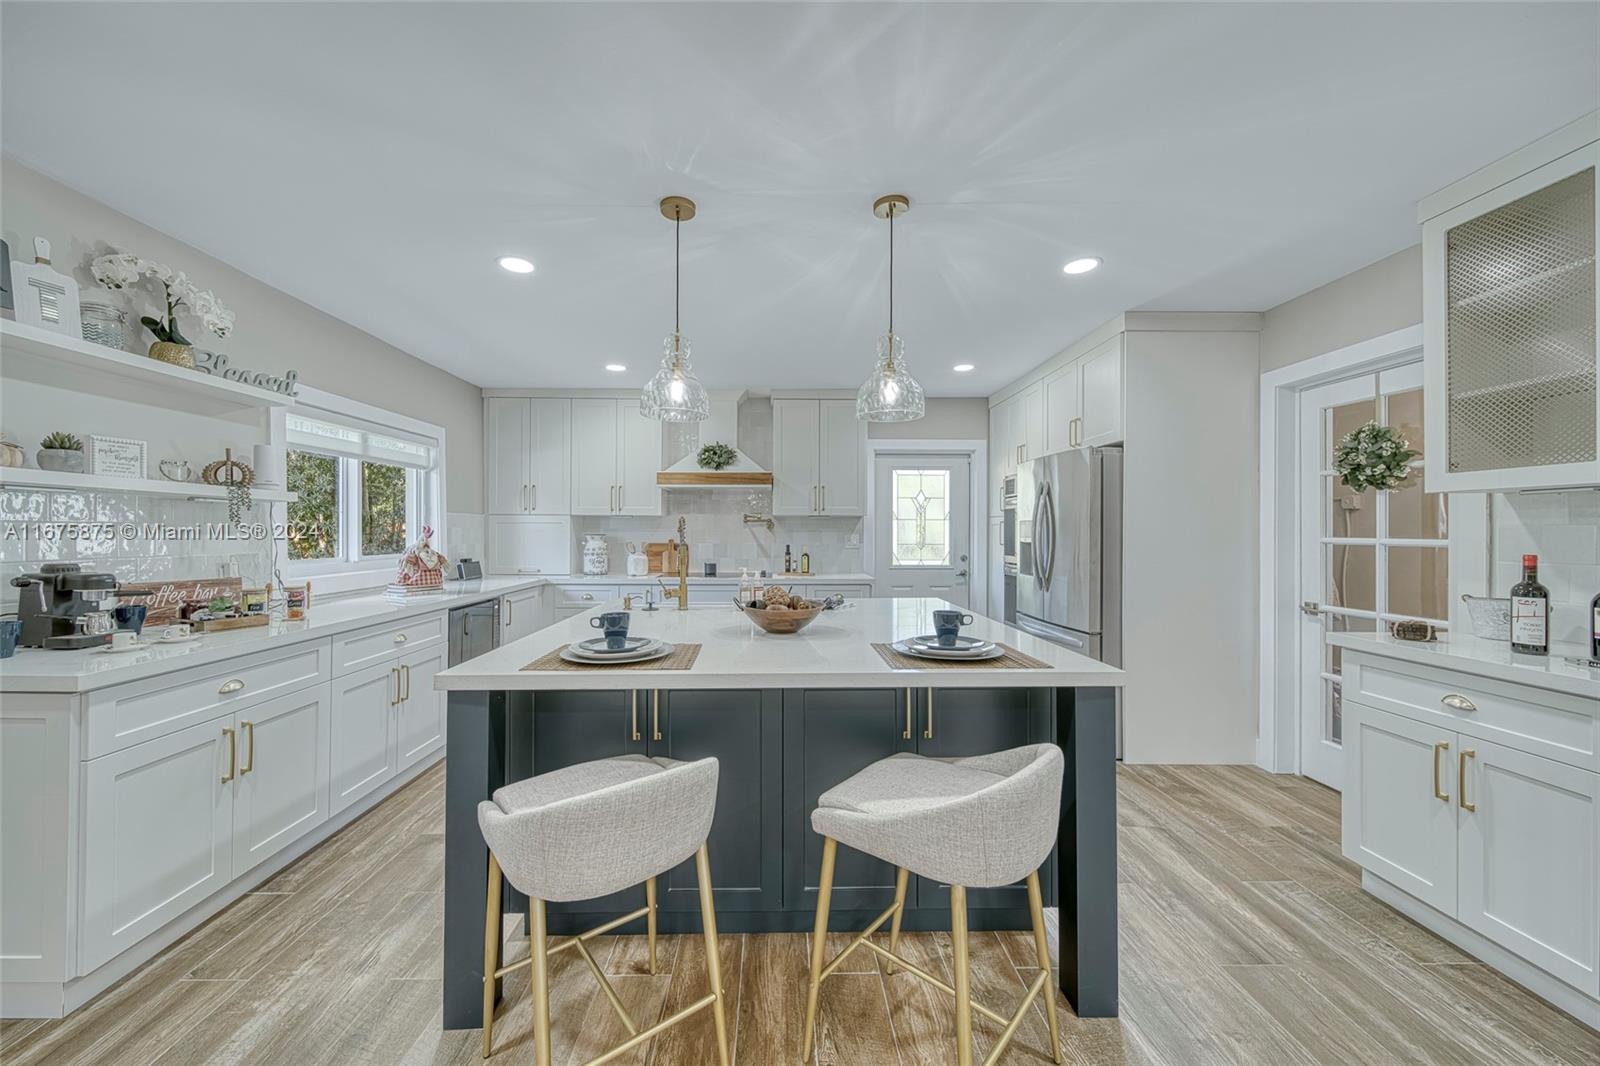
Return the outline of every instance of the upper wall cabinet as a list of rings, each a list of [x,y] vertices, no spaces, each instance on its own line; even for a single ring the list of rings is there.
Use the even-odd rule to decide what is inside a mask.
[[[1597,275],[1596,170],[1600,162],[1600,113],[1593,113],[1424,200],[1418,213],[1423,224],[1426,453],[1445,460],[1426,464],[1427,491],[1500,491],[1599,484],[1596,310]]]
[[[774,398],[773,403],[773,429],[774,515],[812,515],[859,516],[865,513],[866,425],[856,417],[854,400]]]
[[[662,446],[661,423],[642,415],[637,401],[606,398],[578,398],[571,400],[571,513],[575,515],[662,515],[662,494],[655,477],[661,466]]]
[[[485,490],[487,514],[568,514],[572,503],[570,493],[572,400],[557,398],[489,397],[485,399]]]

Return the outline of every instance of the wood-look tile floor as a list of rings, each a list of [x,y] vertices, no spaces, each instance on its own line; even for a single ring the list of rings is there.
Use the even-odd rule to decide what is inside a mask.
[[[1302,779],[1274,777],[1249,768],[1128,766],[1119,774],[1122,1017],[1080,1022],[1062,1002],[1065,1061],[1084,1064],[1382,1063],[1600,1063],[1600,1037],[1361,892],[1355,868],[1338,855],[1338,795]],[[443,767],[434,769],[68,1019],[0,1023],[0,1063],[22,1064],[472,1064],[479,1061],[479,1033],[440,1029]],[[886,976],[864,951],[823,987],[817,1060],[825,1066],[946,1066],[954,1061],[950,1003],[909,975]],[[725,935],[721,943],[739,1065],[796,1064],[808,965],[801,935]],[[703,942],[697,937],[663,937],[659,975],[647,973],[642,937],[609,938],[598,955],[635,1019],[655,1019],[704,994]],[[567,952],[554,967],[552,1012],[556,1063],[577,1064],[622,1039],[619,1024],[580,961]],[[984,933],[972,938],[973,994],[1006,1014],[1032,976],[1030,943],[1023,935]],[[638,1066],[704,1066],[715,1061],[709,1014],[703,1014],[620,1061]],[[496,1063],[531,1063],[526,970],[510,976],[496,1031]],[[1038,1005],[1004,1058],[1006,1064],[1046,1063],[1047,1031]],[[907,956],[950,980],[948,936],[922,933],[905,938]],[[981,1057],[998,1030],[980,1017],[974,1027]],[[507,961],[526,947],[514,936]]]

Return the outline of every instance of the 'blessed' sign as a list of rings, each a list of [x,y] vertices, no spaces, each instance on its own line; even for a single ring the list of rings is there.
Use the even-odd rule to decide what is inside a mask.
[[[195,347],[194,352],[195,369],[230,380],[291,396],[295,395],[298,372],[292,369],[280,376],[253,370],[231,366],[229,356]]]

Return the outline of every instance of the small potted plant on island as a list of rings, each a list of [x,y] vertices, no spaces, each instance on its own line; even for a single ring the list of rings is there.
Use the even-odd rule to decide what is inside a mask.
[[[95,258],[90,266],[94,277],[107,288],[121,289],[133,286],[146,278],[154,279],[163,289],[165,311],[163,317],[141,316],[140,322],[157,338],[148,351],[151,358],[192,369],[194,365],[192,345],[178,329],[178,316],[180,309],[199,319],[204,327],[220,338],[228,335],[234,325],[234,315],[208,290],[200,290],[182,271],[176,272],[166,265],[126,253],[113,253]]]
[[[36,457],[40,469],[45,470],[79,473],[84,471],[83,441],[78,437],[69,433],[58,431],[49,434],[42,439]]]

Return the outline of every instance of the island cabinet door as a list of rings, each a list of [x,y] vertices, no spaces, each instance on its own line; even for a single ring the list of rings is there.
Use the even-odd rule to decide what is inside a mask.
[[[782,869],[782,690],[677,690],[660,693],[660,714],[655,714],[654,694],[648,728],[649,754],[688,762],[714,756],[719,762],[719,783],[714,820],[708,841],[715,905],[719,911],[776,911],[781,909]],[[699,911],[695,864],[691,859],[670,872],[662,881],[661,908],[673,910]]]
[[[533,695],[533,748],[532,771],[536,776],[580,763],[622,755],[646,753],[650,691],[540,691]],[[645,898],[642,884],[593,900],[547,904],[550,914],[594,914],[609,917],[643,907]]]
[[[784,909],[815,911],[823,840],[811,827],[811,815],[821,794],[875,761],[914,749],[915,692],[907,689],[819,690],[783,690],[784,740]],[[835,913],[854,910],[880,910],[892,903],[896,872],[894,866],[842,846],[837,853],[831,910]]]
[[[1017,689],[916,689],[916,751],[932,758],[955,758],[994,753],[1054,739],[1048,690]],[[1025,882],[1005,887],[974,889],[968,892],[968,908],[1027,908]],[[949,886],[920,876],[915,879],[915,907],[945,909],[949,907]],[[1047,860],[1041,873],[1042,889],[1048,905],[1053,898],[1055,862]]]

